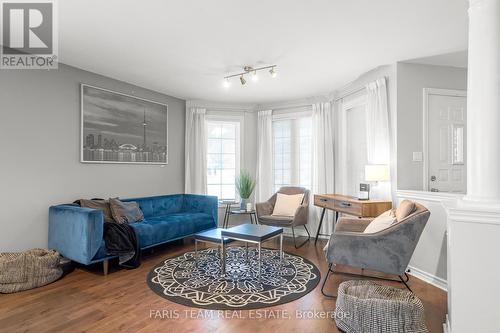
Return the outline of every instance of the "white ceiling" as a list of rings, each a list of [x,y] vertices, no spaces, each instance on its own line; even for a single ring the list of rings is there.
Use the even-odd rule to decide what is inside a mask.
[[[158,0],[73,0],[58,1],[59,11],[60,60],[64,63],[185,99],[198,99],[236,103],[268,103],[324,94],[344,85],[366,71],[383,64],[465,50],[467,46],[467,0],[316,0],[312,1],[288,0],[258,1],[228,0],[180,0],[176,1]],[[249,82],[244,88],[235,80],[229,89],[222,88],[222,76],[237,72],[245,65],[262,65],[277,64],[279,73],[276,80],[262,74],[258,83]]]

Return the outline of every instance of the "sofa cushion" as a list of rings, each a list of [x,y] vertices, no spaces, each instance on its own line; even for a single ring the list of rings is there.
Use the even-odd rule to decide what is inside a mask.
[[[396,217],[398,222],[402,221],[404,219],[414,212],[416,210],[416,206],[415,203],[409,200],[403,200],[400,204],[398,208],[396,209],[395,214]]]
[[[364,233],[375,233],[383,230],[389,227],[393,224],[397,222],[397,219],[393,216],[392,211],[393,210],[388,210],[377,217],[368,225],[364,231]]]
[[[285,226],[290,225],[293,220],[293,216],[280,216],[270,215],[266,215],[264,216],[260,216],[259,219],[263,224],[270,224],[278,226]]]
[[[278,192],[272,215],[275,216],[294,216],[297,209],[302,203],[304,196],[303,192],[300,194],[288,195]]]
[[[109,202],[108,200],[94,199],[90,200],[84,199],[80,199],[79,202],[80,202],[80,206],[86,208],[98,209],[102,211],[103,212],[104,222],[115,222],[112,215]]]
[[[179,238],[214,227],[214,221],[211,215],[204,213],[178,213],[163,216],[147,218],[147,219],[139,223],[134,223],[130,224],[133,228],[139,240],[139,244],[141,248],[146,247],[171,240]]]
[[[133,201],[129,202],[123,202],[117,199],[111,198],[110,197],[109,202],[110,206],[113,217],[116,222],[121,224],[126,223],[131,223],[138,222],[144,220],[144,215],[139,207],[138,203]]]
[[[127,202],[134,201],[138,203],[146,219],[153,217],[162,216],[174,213],[178,213],[182,211],[182,208],[184,200],[184,195],[180,194],[175,195],[170,195],[149,197],[135,198],[123,200],[121,201]]]

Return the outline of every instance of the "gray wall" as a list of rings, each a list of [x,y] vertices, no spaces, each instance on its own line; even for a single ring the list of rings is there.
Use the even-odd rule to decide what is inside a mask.
[[[144,196],[171,193],[182,193],[184,189],[184,149],[185,101],[82,70],[60,64],[58,70],[49,71],[35,70],[1,70],[0,75],[0,223],[0,251],[14,251],[47,246],[48,216],[48,207],[53,204],[70,202],[78,198],[119,196],[124,197]],[[169,164],[165,166],[112,164],[80,164],[79,159],[80,131],[80,82],[168,104],[169,112]]]
[[[434,88],[467,90],[467,70],[462,68],[404,63],[397,63],[397,111],[398,109],[397,126],[398,132],[397,141],[398,189],[411,190],[423,190],[423,162],[412,162],[412,152],[422,152],[423,148],[423,88]]]
[[[397,63],[397,103],[398,117],[397,126],[398,130],[397,139],[398,190],[412,190],[421,191],[423,187],[423,162],[412,162],[412,152],[421,152],[423,148],[423,88],[435,88],[467,90],[467,69],[453,67],[403,63]],[[439,200],[433,199],[432,194],[410,194],[410,200],[416,200],[411,196],[430,198],[432,200],[424,200],[420,202],[431,211],[431,216],[418,244],[410,263],[412,267],[438,279],[447,280],[446,267],[447,249],[446,242],[446,215]],[[408,193],[400,194],[400,199],[407,198]]]

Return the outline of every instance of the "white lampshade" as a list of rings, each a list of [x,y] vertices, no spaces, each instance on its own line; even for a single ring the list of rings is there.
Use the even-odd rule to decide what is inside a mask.
[[[388,165],[380,164],[374,164],[370,165],[366,165],[365,168],[365,181],[389,181],[390,179],[389,170],[389,166]]]

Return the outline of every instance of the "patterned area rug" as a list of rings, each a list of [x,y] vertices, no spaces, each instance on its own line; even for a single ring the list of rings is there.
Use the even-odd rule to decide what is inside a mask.
[[[198,251],[198,265],[194,259],[194,252],[188,252],[180,256],[165,260],[155,267],[148,275],[147,281],[150,288],[159,295],[173,302],[194,307],[217,310],[238,309],[255,309],[287,303],[297,299],[305,295],[315,288],[320,279],[320,273],[317,267],[306,259],[296,255],[285,253],[283,262],[279,259],[279,251],[272,249],[262,249],[261,279],[258,278],[257,250],[249,247],[248,254],[248,260],[244,247],[227,247],[226,275],[222,278],[220,260],[217,248],[211,248]]]

